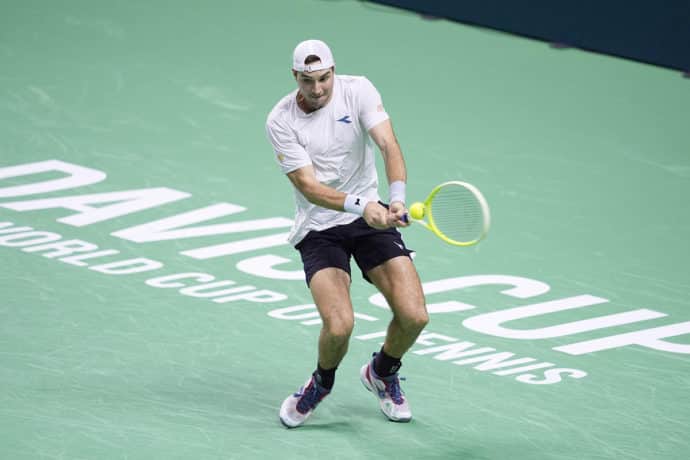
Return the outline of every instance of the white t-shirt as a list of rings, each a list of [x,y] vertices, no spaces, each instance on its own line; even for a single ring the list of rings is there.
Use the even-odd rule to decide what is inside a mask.
[[[367,131],[389,117],[383,108],[380,94],[366,77],[339,75],[335,74],[332,98],[327,105],[309,114],[302,112],[296,101],[297,90],[282,98],[271,111],[267,119],[266,130],[282,172],[286,174],[312,164],[318,181],[339,191],[364,197],[370,200],[379,200],[377,174],[374,155],[374,144]],[[355,214],[327,209],[310,203],[295,187],[296,214],[294,224],[289,239],[290,244],[297,245],[310,230],[320,231],[337,225],[348,224],[359,217]]]

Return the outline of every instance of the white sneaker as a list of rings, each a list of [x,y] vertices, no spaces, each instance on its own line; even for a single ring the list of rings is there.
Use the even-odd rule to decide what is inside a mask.
[[[331,392],[316,382],[313,374],[301,388],[295,393],[287,397],[282,403],[279,414],[281,422],[288,428],[293,428],[301,425],[312,413],[321,400]]]
[[[389,420],[397,422],[410,422],[412,415],[408,403],[400,386],[400,380],[397,373],[385,378],[379,378],[373,370],[373,359],[363,366],[360,371],[360,378],[364,386],[378,398],[381,410]]]

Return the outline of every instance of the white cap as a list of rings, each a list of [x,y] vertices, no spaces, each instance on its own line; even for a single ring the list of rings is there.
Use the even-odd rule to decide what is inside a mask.
[[[293,70],[300,72],[310,72],[327,69],[336,65],[330,49],[327,44],[319,40],[307,40],[298,44],[295,49],[293,55]],[[319,57],[320,61],[305,65],[304,61],[311,55]]]

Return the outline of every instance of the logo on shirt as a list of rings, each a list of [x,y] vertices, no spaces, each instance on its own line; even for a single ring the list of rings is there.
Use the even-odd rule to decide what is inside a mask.
[[[281,153],[277,153],[277,157],[278,161],[282,163],[284,161],[285,157],[285,155]]]
[[[348,124],[352,123],[353,122],[349,119],[349,115],[346,115],[336,121],[341,122]]]

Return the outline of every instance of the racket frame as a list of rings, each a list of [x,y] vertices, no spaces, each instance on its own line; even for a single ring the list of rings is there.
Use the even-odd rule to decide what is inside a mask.
[[[490,225],[490,212],[488,204],[482,193],[474,185],[460,181],[447,181],[434,187],[423,203],[425,208],[425,216],[428,216],[428,221],[413,219],[411,220],[425,227],[446,243],[456,246],[465,247],[475,245],[487,235]],[[433,199],[443,188],[448,186],[461,186],[470,191],[479,203],[482,213],[483,218],[482,227],[482,232],[476,239],[468,241],[457,241],[450,238],[443,234],[438,228],[435,223],[433,215]]]

